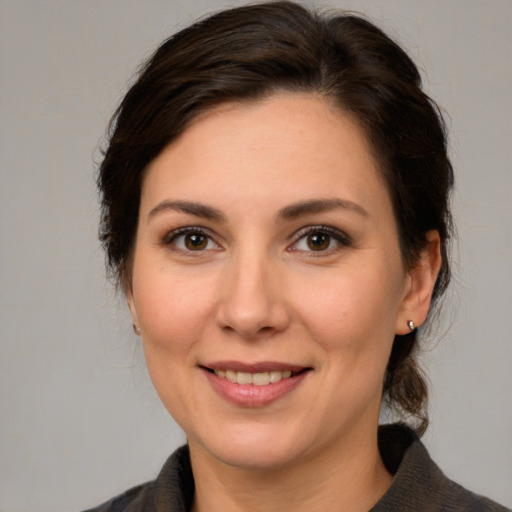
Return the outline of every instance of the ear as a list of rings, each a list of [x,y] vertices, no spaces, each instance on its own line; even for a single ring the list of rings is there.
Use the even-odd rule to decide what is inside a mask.
[[[125,289],[127,290],[125,292],[126,296],[127,302],[129,308],[132,319],[132,323],[135,332],[139,328],[139,324],[138,317],[136,309],[132,290],[130,285],[130,287]]]
[[[395,328],[395,333],[401,335],[407,334],[411,331],[407,323],[412,320],[417,328],[425,322],[430,306],[433,291],[442,262],[440,237],[437,230],[431,230],[426,233],[426,245],[421,254],[418,262],[416,266],[408,271],[408,283],[404,298],[403,298],[397,318],[397,324]]]

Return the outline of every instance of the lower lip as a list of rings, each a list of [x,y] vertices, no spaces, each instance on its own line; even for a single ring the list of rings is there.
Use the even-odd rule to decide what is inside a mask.
[[[231,382],[225,378],[219,377],[206,369],[202,369],[204,374],[208,379],[214,390],[225,399],[233,404],[246,407],[260,407],[268,405],[281,399],[293,391],[298,386],[299,386],[310,372],[306,371],[289,378],[285,378],[276,383],[260,386],[249,384],[245,385]]]

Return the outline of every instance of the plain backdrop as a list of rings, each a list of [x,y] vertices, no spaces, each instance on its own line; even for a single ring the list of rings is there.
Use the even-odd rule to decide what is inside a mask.
[[[1,180],[0,203],[0,512],[64,512],[91,507],[135,484],[153,478],[173,448],[185,439],[159,402],[147,376],[138,339],[133,335],[122,296],[117,298],[104,276],[103,255],[96,239],[98,211],[94,179],[95,162],[99,159],[98,146],[109,118],[142,59],[148,56],[161,40],[205,13],[241,3],[212,0],[0,0],[0,164]],[[454,202],[459,239],[453,250],[455,282],[447,301],[444,319],[426,347],[424,361],[431,383],[431,426],[424,439],[435,459],[448,475],[475,491],[512,506],[512,207],[512,2],[508,0],[333,0],[311,4],[352,9],[365,13],[404,45],[421,69],[427,89],[448,114],[451,152],[458,182]]]

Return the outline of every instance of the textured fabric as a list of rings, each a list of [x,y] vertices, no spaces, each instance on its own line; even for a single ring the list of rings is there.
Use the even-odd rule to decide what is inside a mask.
[[[486,498],[474,494],[448,479],[431,459],[423,445],[413,431],[403,425],[387,425],[379,428],[379,450],[387,468],[394,477],[392,484],[386,493],[369,512],[506,512],[511,510],[497,504]],[[84,512],[189,512],[194,492],[194,484],[190,462],[188,447],[183,445],[168,459],[156,480],[134,488],[101,506]]]
[[[399,425],[382,426],[379,433],[379,449],[387,468],[394,476],[392,484],[386,493],[369,512],[409,511],[414,512],[497,512],[510,510],[488,499],[470,492],[447,478],[432,460],[424,446],[414,433],[406,427]]]

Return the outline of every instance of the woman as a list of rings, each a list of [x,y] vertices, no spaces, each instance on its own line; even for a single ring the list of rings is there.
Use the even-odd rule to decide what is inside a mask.
[[[275,2],[221,12],[178,33],[163,44],[147,64],[117,110],[98,180],[103,208],[101,234],[111,271],[126,294],[136,333],[142,337],[149,373],[162,402],[186,433],[188,444],[169,459],[156,481],[131,490],[95,510],[213,511],[218,510],[506,510],[448,480],[431,460],[417,436],[427,428],[426,386],[414,359],[418,335],[450,279],[447,247],[451,229],[449,195],[453,180],[442,119],[434,103],[421,91],[418,69],[395,43],[367,21],[348,15],[318,16],[291,2]],[[410,425],[377,426],[382,401],[407,419]]]

